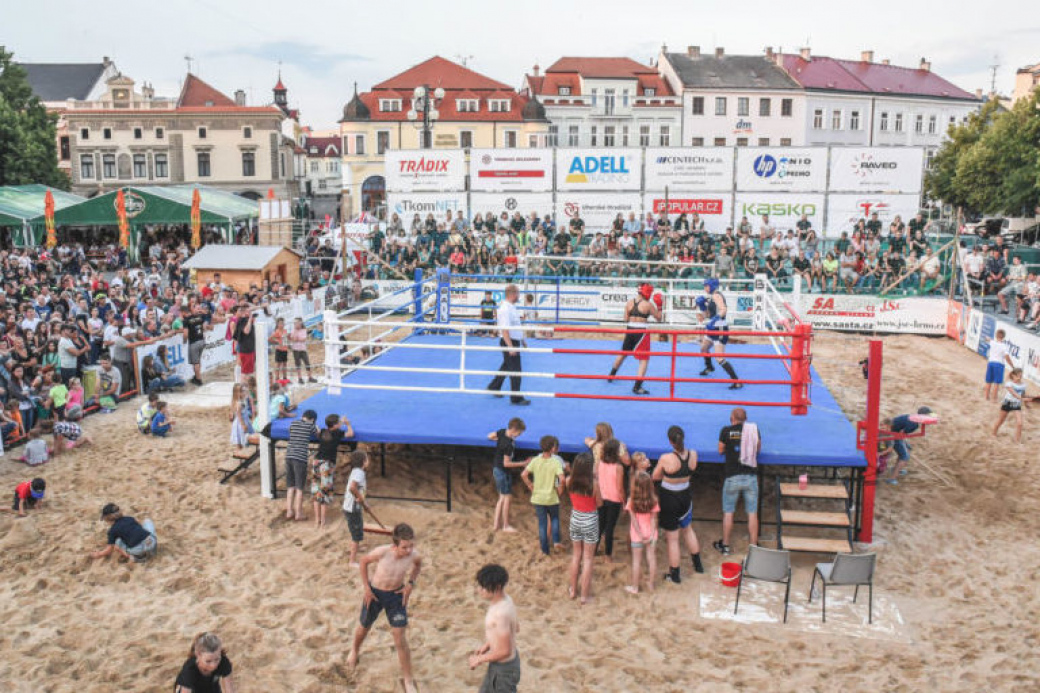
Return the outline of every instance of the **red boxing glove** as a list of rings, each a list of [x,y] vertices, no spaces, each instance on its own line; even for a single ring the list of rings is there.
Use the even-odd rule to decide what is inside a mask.
[[[663,295],[659,292],[654,295],[652,299],[654,303],[658,308],[662,308],[664,303]]]

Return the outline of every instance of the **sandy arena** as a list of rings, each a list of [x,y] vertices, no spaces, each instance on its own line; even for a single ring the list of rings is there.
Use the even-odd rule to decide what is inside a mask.
[[[879,485],[875,537],[880,543],[875,595],[895,605],[905,622],[897,637],[845,637],[844,631],[706,619],[699,614],[700,592],[717,589],[720,558],[709,545],[722,532],[719,522],[696,522],[708,573],[694,577],[684,559],[682,586],[658,582],[655,595],[625,593],[630,558],[625,540],[613,566],[596,559],[593,603],[583,608],[565,598],[569,552],[542,558],[535,534],[536,520],[523,485],[514,486],[514,535],[492,535],[489,530],[494,502],[488,449],[470,485],[457,473],[454,514],[438,506],[372,501],[383,522],[412,522],[425,565],[410,607],[410,638],[417,681],[425,693],[476,690],[484,671],[468,671],[466,655],[482,641],[484,604],[474,595],[473,574],[483,563],[496,560],[511,571],[509,590],[519,609],[524,692],[734,690],[789,691],[1037,691],[1040,677],[1034,658],[1040,642],[1040,594],[1032,582],[1040,571],[1040,471],[1035,464],[1040,414],[1027,410],[1024,443],[1015,445],[1008,424],[997,441],[988,435],[998,406],[981,401],[982,359],[950,340],[907,336],[886,338],[883,415],[904,413],[928,403],[943,422],[914,444],[913,456],[923,460],[898,487]],[[90,417],[84,425],[97,442],[33,471],[7,457],[0,461],[0,487],[8,499],[16,483],[40,474],[48,483],[46,507],[24,519],[0,515],[0,689],[5,691],[170,691],[194,633],[214,629],[226,641],[240,692],[400,691],[398,666],[385,618],[378,621],[353,673],[344,665],[361,598],[359,576],[346,566],[347,531],[336,499],[327,531],[285,520],[283,503],[261,499],[257,467],[221,487],[216,468],[229,455],[227,410],[173,411],[179,425],[168,439],[143,438],[132,424],[137,403],[124,403],[114,415]],[[87,554],[105,542],[99,510],[106,501],[118,502],[128,514],[156,520],[161,554],[147,565],[89,561]],[[819,333],[814,342],[816,366],[849,416],[858,419],[865,400],[865,382],[855,364],[866,352],[865,338]],[[391,454],[386,479],[369,470],[371,494],[442,496],[441,465],[410,465]],[[796,554],[791,603],[804,603],[815,556]],[[718,513],[717,485],[706,484],[695,497],[699,515]],[[746,551],[746,530],[735,529],[735,559]],[[530,446],[544,431],[528,431],[522,442]],[[348,477],[340,459],[337,494]],[[561,521],[565,531],[570,506],[564,501]],[[663,540],[658,546],[659,566],[665,565]],[[627,539],[627,519],[616,536]]]

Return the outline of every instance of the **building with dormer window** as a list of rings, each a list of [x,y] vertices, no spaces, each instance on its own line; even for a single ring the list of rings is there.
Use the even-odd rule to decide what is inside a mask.
[[[558,60],[541,75],[538,65],[524,78],[521,93],[534,97],[544,106],[549,120],[549,145],[565,147],[655,147],[680,145],[681,96],[660,76],[656,67],[644,65],[625,57],[565,57]]]
[[[545,111],[535,98],[518,92],[509,86],[439,56],[435,56],[397,75],[375,85],[368,92],[356,92],[344,108],[340,125],[343,159],[343,219],[349,218],[361,212],[381,212],[385,203],[384,154],[389,149],[422,149],[424,144],[421,117],[410,119],[409,115],[416,116],[416,87],[442,88],[444,96],[433,105],[437,115],[431,122],[429,147],[435,149],[504,148],[543,147],[547,145],[548,127]]]

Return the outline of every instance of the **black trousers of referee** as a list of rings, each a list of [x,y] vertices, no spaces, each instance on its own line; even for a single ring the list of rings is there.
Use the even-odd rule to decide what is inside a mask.
[[[498,370],[501,372],[507,372],[511,371],[518,372],[522,371],[521,354],[517,351],[511,354],[509,351],[503,351],[503,360]],[[504,383],[505,376],[500,374],[494,378],[488,386],[488,390],[500,391]],[[518,375],[510,375],[510,381],[511,389],[514,393],[519,392],[522,378]],[[516,402],[523,400],[523,397],[515,394],[511,397],[511,401]],[[500,338],[499,345],[503,347],[507,347],[506,341]],[[514,344],[512,348],[519,348],[520,344]]]

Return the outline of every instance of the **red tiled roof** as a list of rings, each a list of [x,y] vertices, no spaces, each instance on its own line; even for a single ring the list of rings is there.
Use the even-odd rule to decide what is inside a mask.
[[[305,147],[307,153],[312,156],[331,157],[339,157],[340,153],[341,141],[339,137],[307,137]],[[317,155],[309,153],[312,147],[317,147],[318,151]]]
[[[435,56],[383,82],[374,85],[373,90],[388,89],[400,89],[410,91],[418,86],[427,85],[431,87],[440,87],[446,89],[475,89],[479,90],[496,89],[511,89],[508,85],[489,78],[474,71],[439,56]]]
[[[166,109],[74,109],[66,111],[66,115],[71,118],[101,114],[146,117],[150,115],[160,114],[183,113],[212,115],[249,113],[261,115],[275,115],[282,116],[283,112],[278,108],[271,106],[222,106],[174,107]]]
[[[456,103],[457,95],[460,92],[449,91],[438,104],[439,120],[443,121],[498,122],[522,122],[522,109],[529,99],[514,93],[510,95],[511,110],[503,112],[490,112],[486,101],[487,95],[481,100],[480,109],[476,112],[458,112]],[[372,121],[407,121],[407,112],[411,107],[410,99],[403,103],[401,111],[385,112],[379,110],[379,99],[384,97],[382,92],[369,92],[358,95],[370,112]]]
[[[907,95],[976,100],[974,95],[956,86],[929,70],[895,66],[869,62],[835,59],[822,56],[813,56],[808,62],[799,55],[785,54],[782,58],[782,67],[803,87],[811,89],[828,89],[879,94]]]
[[[275,91],[285,91],[287,90],[279,75],[278,81],[274,88]]]
[[[236,107],[235,102],[231,99],[194,75],[188,72],[177,102],[177,107]]]
[[[538,94],[542,93],[542,88],[545,78],[544,76],[527,75],[526,77],[527,83],[533,93]]]
[[[642,74],[657,74],[656,69],[625,57],[562,57],[546,70],[547,77],[552,73],[578,73],[587,78],[617,78],[632,77]]]
[[[547,74],[543,80],[542,89],[536,92],[538,95],[555,96],[559,95],[559,87],[570,87],[570,96],[577,96],[581,95],[581,85],[580,80],[576,74],[571,73],[557,74]]]
[[[655,73],[654,74],[640,75],[638,79],[639,91],[637,97],[643,96],[645,88],[651,88],[655,90],[655,96],[673,96],[674,94],[667,81],[659,75]]]

